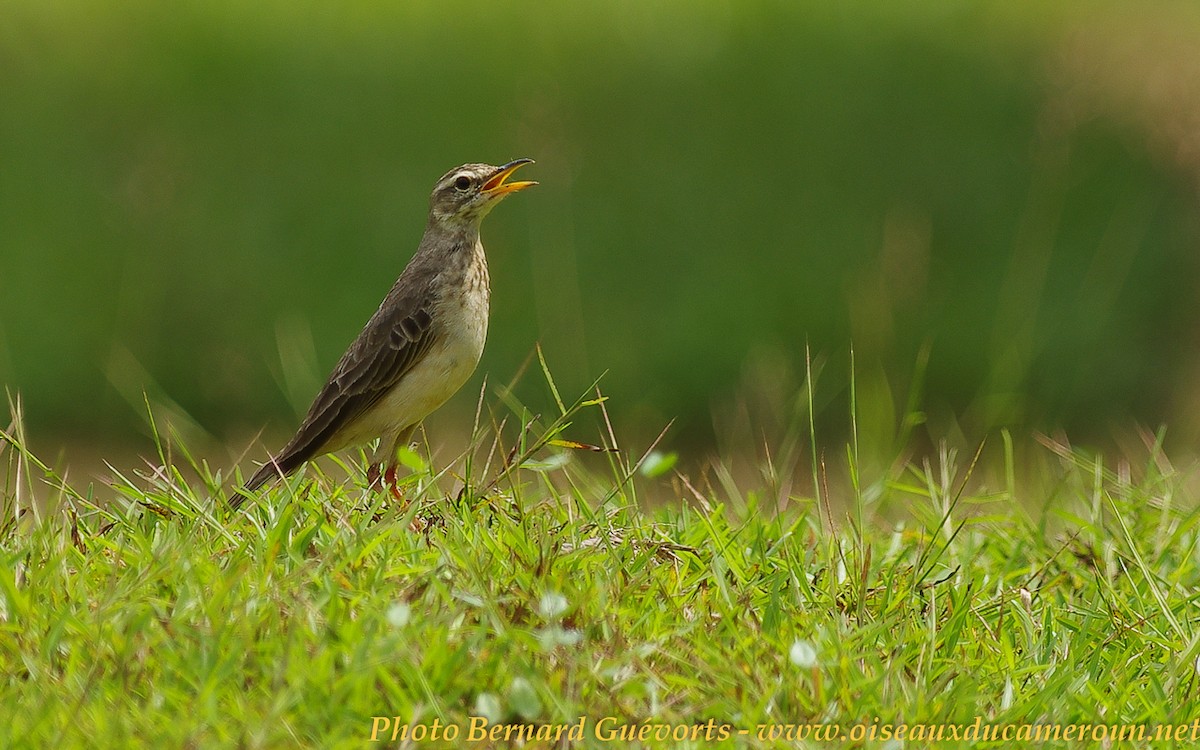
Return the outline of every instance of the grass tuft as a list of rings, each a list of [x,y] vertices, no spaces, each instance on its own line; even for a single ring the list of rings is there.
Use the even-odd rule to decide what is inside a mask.
[[[991,467],[982,448],[968,461],[946,447],[924,461],[895,462],[884,476],[857,476],[863,464],[851,444],[845,497],[830,498],[823,451],[812,447],[812,487],[796,481],[780,511],[778,466],[761,473],[768,487],[740,486],[730,471],[716,489],[686,473],[653,444],[637,450],[619,446],[596,385],[569,402],[552,387],[555,417],[543,419],[505,390],[503,416],[480,401],[470,448],[441,469],[417,455],[406,456],[405,505],[368,488],[364,456],[342,464],[346,480],[315,467],[261,494],[239,514],[225,509],[222,477],[169,436],[156,435],[156,461],[99,489],[77,490],[26,451],[18,416],[0,438],[8,467],[0,532],[0,704],[10,708],[0,745],[234,747],[360,747],[370,738],[375,717],[467,727],[471,719],[541,724],[617,717],[621,722],[702,725],[709,720],[748,730],[753,745],[761,725],[835,722],[842,730],[891,722],[1147,724],[1190,721],[1197,713],[1199,511],[1184,491],[1186,476],[1166,462],[1158,435],[1137,470],[1046,438],[1051,468],[1032,478],[1014,463],[1013,436],[1001,434],[1002,454]],[[22,484],[35,474],[58,490],[57,505],[39,517],[22,504]],[[678,488],[677,502],[649,504],[638,492]],[[999,489],[989,489],[980,476],[999,476]],[[721,746],[691,739],[673,746]]]

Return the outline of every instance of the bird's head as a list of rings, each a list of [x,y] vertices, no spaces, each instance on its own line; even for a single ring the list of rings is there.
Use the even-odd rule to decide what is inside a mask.
[[[533,159],[521,158],[499,167],[485,164],[465,164],[449,171],[438,181],[430,198],[431,220],[453,224],[477,225],[487,213],[507,195],[538,183],[530,181],[507,182],[508,178],[522,166],[533,163]]]

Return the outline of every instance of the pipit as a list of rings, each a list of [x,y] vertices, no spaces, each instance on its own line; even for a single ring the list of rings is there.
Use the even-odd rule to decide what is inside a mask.
[[[467,164],[451,170],[438,180],[432,193],[426,230],[417,250],[386,297],[341,358],[292,439],[251,477],[244,489],[251,492],[271,480],[289,475],[312,458],[379,439],[372,466],[386,466],[385,479],[396,494],[397,450],[408,442],[415,427],[459,390],[474,371],[482,353],[487,332],[490,296],[488,267],[479,232],[481,221],[504,197],[538,183],[527,181],[507,182],[508,177],[532,159],[518,159],[499,167],[483,164]],[[230,502],[236,508],[246,496],[239,492]]]

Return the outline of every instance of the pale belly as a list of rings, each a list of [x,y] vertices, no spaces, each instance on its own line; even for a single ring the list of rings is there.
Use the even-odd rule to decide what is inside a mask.
[[[329,451],[361,445],[380,437],[380,452],[391,452],[396,439],[409,428],[414,426],[442,405],[464,385],[476,368],[482,353],[486,336],[486,300],[481,315],[483,324],[466,325],[459,321],[450,321],[445,329],[459,333],[446,336],[428,350],[425,354],[392,389],[369,410],[330,441]],[[457,308],[452,313],[479,315],[479,311]]]

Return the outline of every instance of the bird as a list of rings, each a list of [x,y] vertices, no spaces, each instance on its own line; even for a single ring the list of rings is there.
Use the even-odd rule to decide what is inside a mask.
[[[537,184],[532,181],[508,181],[515,171],[534,161],[523,157],[499,166],[471,162],[450,170],[437,181],[431,195],[426,229],[417,249],[385,298],[337,363],[291,440],[261,466],[229,501],[234,508],[241,506],[251,492],[270,482],[292,474],[310,460],[329,453],[379,440],[371,465],[373,477],[378,466],[387,466],[384,476],[396,496],[397,449],[407,444],[415,428],[465,384],[476,368],[484,348],[488,325],[490,290],[488,266],[479,231],[482,220],[503,198]]]

